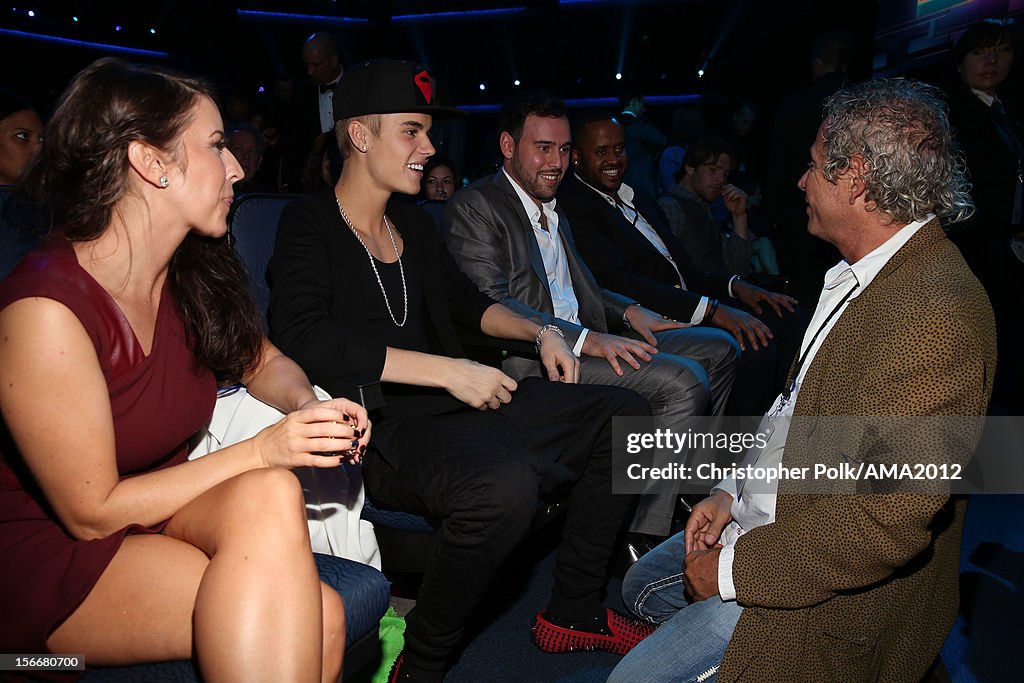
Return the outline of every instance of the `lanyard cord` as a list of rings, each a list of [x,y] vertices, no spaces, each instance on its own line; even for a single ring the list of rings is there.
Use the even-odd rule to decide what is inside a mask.
[[[786,381],[786,385],[782,395],[784,403],[789,401],[795,386],[796,379],[799,375],[801,369],[808,355],[814,347],[815,341],[831,320],[859,287],[861,283],[857,282],[854,287],[849,290],[835,307],[830,312],[816,332],[802,355],[801,355],[792,369]]]

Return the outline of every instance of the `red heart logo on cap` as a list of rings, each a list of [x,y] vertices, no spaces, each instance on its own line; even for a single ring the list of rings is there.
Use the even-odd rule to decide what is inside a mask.
[[[427,104],[430,104],[432,99],[432,90],[431,79],[427,71],[424,70],[415,75],[414,80],[415,83],[423,95]]]

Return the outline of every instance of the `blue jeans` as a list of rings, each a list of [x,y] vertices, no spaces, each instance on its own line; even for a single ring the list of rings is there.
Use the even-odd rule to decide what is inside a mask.
[[[742,609],[735,601],[723,601],[718,596],[696,603],[690,603],[685,599],[682,570],[686,547],[682,531],[658,546],[640,559],[629,571],[623,581],[622,593],[625,604],[639,616],[654,623],[661,623],[660,627],[623,658],[610,675],[607,683],[634,683],[641,681],[684,683],[713,681]]]

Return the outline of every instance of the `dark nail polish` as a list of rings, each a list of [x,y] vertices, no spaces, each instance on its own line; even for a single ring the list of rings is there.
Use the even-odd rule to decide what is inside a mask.
[[[360,455],[364,454],[366,449],[366,445],[362,445],[359,447],[359,451]]]
[[[351,448],[354,449],[358,448],[360,444],[359,444],[358,440],[352,440],[351,444]]]

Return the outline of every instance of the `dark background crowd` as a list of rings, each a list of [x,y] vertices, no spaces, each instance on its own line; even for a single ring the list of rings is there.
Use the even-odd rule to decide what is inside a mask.
[[[671,216],[673,194],[695,190],[681,185],[686,150],[702,140],[709,164],[722,158],[730,167],[727,181],[745,193],[754,256],[732,271],[798,298],[807,311],[813,310],[824,270],[839,260],[833,248],[807,234],[804,198],[797,186],[824,98],[843,84],[875,76],[911,76],[941,86],[950,96],[955,125],[977,131],[962,67],[967,52],[959,43],[970,25],[983,19],[1006,23],[1002,35],[1011,53],[1003,74],[992,88],[1006,114],[998,137],[962,135],[980,209],[972,221],[949,229],[989,292],[1000,320],[1002,381],[996,387],[992,412],[1020,414],[1018,355],[1011,350],[1020,322],[1016,268],[1002,242],[1015,231],[990,226],[1011,208],[1003,205],[1014,187],[991,190],[992,178],[1012,178],[1014,149],[1020,147],[1020,70],[1009,69],[1018,33],[1012,22],[1024,14],[1020,0],[957,3],[940,0],[861,0],[844,4],[839,14],[831,4],[806,0],[659,1],[448,1],[437,3],[332,1],[217,3],[170,1],[144,4],[106,2],[86,9],[73,4],[13,5],[0,10],[0,57],[7,65],[0,83],[5,92],[3,117],[24,109],[39,113],[16,153],[26,155],[38,148],[38,132],[71,76],[102,53],[112,53],[137,61],[166,64],[210,79],[218,89],[230,146],[246,173],[235,194],[263,192],[308,193],[334,184],[342,165],[326,113],[318,120],[317,107],[346,68],[366,58],[382,56],[410,59],[426,66],[442,85],[438,97],[470,113],[465,119],[437,121],[431,135],[442,163],[427,169],[419,201],[438,218],[445,199],[471,181],[493,173],[500,163],[495,122],[500,103],[522,91],[543,89],[567,100],[571,113],[596,108],[616,113],[626,128],[627,184],[663,198],[662,205]],[[712,213],[727,238],[735,227],[723,199],[709,194]],[[996,52],[987,33],[978,49]],[[0,164],[0,184],[15,178]],[[1011,150],[992,156],[992,147]]]

